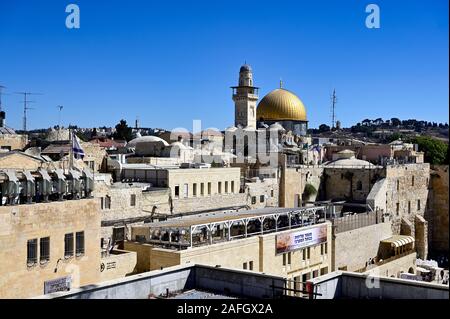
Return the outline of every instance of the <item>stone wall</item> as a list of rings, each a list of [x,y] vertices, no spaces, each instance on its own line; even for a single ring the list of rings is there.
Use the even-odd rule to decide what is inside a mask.
[[[380,168],[330,168],[325,167],[324,178],[324,199],[328,200],[331,199],[335,199],[353,201],[365,201],[375,183],[384,176],[384,170]]]
[[[113,250],[109,255],[101,258],[100,271],[100,281],[102,282],[124,277],[133,273],[134,273],[136,267],[137,261],[137,253],[129,251],[121,250]]]
[[[448,165],[433,165],[431,169],[431,177],[430,188],[431,186],[429,205],[429,218],[426,219],[429,221],[430,245],[430,250],[446,253],[448,254],[449,248],[449,176]]]
[[[10,150],[23,150],[28,143],[28,136],[26,135],[12,134],[0,134],[0,148],[4,148]]]
[[[402,272],[408,273],[409,272],[411,273],[412,268],[412,273],[416,274],[416,264],[415,266],[417,254],[414,252],[408,254],[395,258],[390,259],[386,262],[376,266],[363,273],[365,274],[369,274],[373,276],[394,277],[398,278]]]
[[[318,194],[319,196],[321,185],[321,180],[323,173],[323,167],[315,166],[299,166],[297,167],[283,167],[281,173],[279,196],[279,201],[280,207],[297,207],[302,206],[302,197],[306,184],[308,183],[314,186],[318,192],[315,197],[307,199],[313,202]]]
[[[333,271],[341,269],[350,271],[354,271],[365,267],[369,259],[376,257],[378,252],[380,241],[392,236],[392,231],[390,223],[386,222],[360,228],[345,232],[335,234],[334,239],[334,246],[333,250],[334,254]]]
[[[25,298],[44,294],[44,282],[71,275],[72,287],[78,287],[83,285],[94,284],[99,281],[100,271],[100,216],[98,202],[94,199],[82,199],[59,202],[41,203],[28,205],[8,206],[0,206],[0,298]],[[78,257],[65,258],[64,248],[65,244],[65,234],[70,233],[74,234],[74,248],[75,246],[75,233],[84,231],[85,253]],[[38,257],[37,264],[27,265],[27,240],[37,239],[38,243],[37,251]],[[39,261],[40,238],[50,237],[50,261],[43,263]]]

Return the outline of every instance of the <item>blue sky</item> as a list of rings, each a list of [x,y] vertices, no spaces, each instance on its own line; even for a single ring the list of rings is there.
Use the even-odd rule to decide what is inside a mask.
[[[229,87],[237,84],[238,68],[246,61],[253,66],[255,85],[259,86],[261,97],[279,86],[279,78],[283,79],[284,87],[296,93],[305,104],[311,128],[330,121],[330,94],[335,87],[338,95],[337,118],[346,126],[366,118],[414,118],[447,123],[449,102],[448,81],[448,1],[355,1],[346,0],[314,1],[256,1],[220,0],[158,1],[70,0],[66,1],[2,0],[0,4],[0,84],[8,88],[3,100],[9,126],[19,129],[22,124],[21,96],[10,93],[25,90],[45,94],[33,97],[35,110],[30,110],[28,128],[46,128],[58,123],[57,105],[63,104],[62,123],[89,127],[102,125],[113,126],[123,117],[132,124],[138,115],[142,126],[171,129],[177,127],[192,129],[192,119],[200,119],[204,128],[215,127],[222,129],[233,124],[234,108]],[[78,3],[81,13],[81,28],[69,30],[65,26],[65,7],[70,3]],[[377,3],[381,11],[381,29],[367,29],[365,8],[368,3]]]

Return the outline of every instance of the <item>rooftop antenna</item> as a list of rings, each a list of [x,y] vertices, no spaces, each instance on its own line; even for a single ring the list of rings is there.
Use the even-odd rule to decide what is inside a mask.
[[[337,99],[335,91],[335,89],[333,89],[333,93],[331,97],[332,104],[331,109],[332,124],[332,128],[335,128],[335,107],[337,103]]]
[[[42,95],[41,93],[23,92],[16,92],[16,94],[22,94],[24,97],[24,102],[23,100],[24,105],[23,112],[23,131],[26,132],[27,128],[27,111],[33,109],[35,108],[30,108],[28,104],[30,103],[34,103],[36,101],[31,101],[27,99],[28,96],[33,95]]]
[[[61,112],[63,108],[63,105],[58,105],[57,108],[59,109],[58,120],[58,125],[57,140],[59,140],[60,133],[61,127]]]
[[[0,85],[0,113],[2,110],[2,93],[3,89],[4,89],[7,87]]]

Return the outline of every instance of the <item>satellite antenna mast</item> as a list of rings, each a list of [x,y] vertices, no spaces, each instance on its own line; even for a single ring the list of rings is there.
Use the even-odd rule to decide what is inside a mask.
[[[7,87],[0,85],[0,113],[2,110],[2,93],[3,89],[4,89]]]
[[[333,89],[333,93],[331,97],[332,103],[331,115],[332,119],[332,128],[335,128],[335,122],[336,124],[335,117],[335,108],[337,103],[337,99],[335,91],[335,89]]]
[[[42,95],[41,93],[23,92],[16,92],[16,94],[22,94],[24,97],[24,102],[23,100],[24,105],[23,112],[23,131],[26,132],[27,128],[27,111],[33,109],[35,108],[30,108],[28,104],[30,103],[34,103],[36,101],[31,101],[26,98],[30,95]]]
[[[57,108],[59,109],[58,120],[58,125],[57,140],[59,140],[59,138],[61,127],[61,112],[63,108],[63,106],[62,105],[58,105]]]

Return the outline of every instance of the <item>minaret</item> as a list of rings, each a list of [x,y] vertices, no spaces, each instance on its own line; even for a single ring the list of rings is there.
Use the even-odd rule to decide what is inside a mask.
[[[239,77],[239,86],[232,87],[233,93],[233,100],[235,103],[235,126],[250,127],[256,128],[256,103],[258,99],[258,88],[253,86],[253,77],[252,70],[250,66],[245,64],[240,68]]]

